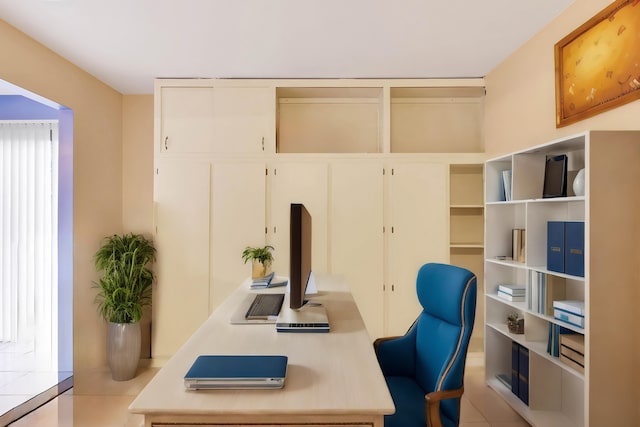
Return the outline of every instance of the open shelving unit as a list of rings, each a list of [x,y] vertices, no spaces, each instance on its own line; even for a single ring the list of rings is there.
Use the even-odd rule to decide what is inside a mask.
[[[640,396],[636,382],[639,365],[640,333],[621,329],[620,322],[632,322],[639,298],[636,267],[640,252],[631,241],[637,240],[636,218],[630,213],[640,207],[640,196],[634,186],[640,177],[640,169],[635,166],[640,157],[640,131],[590,131],[489,160],[485,165],[485,378],[487,383],[533,426],[571,426],[638,425],[640,416],[637,406]],[[553,318],[552,314],[537,313],[528,302],[510,302],[499,297],[496,290],[500,284],[519,284],[529,288],[532,271],[565,281],[565,299],[582,300],[585,304],[585,328],[580,328]],[[548,270],[547,265],[547,221],[585,221],[585,276],[581,277]],[[547,352],[550,324],[559,325],[585,336],[585,368],[583,374]],[[523,402],[497,376],[511,373],[511,346],[514,341],[529,350],[528,405]],[[546,156],[559,154],[568,155],[567,197],[542,198]],[[512,245],[511,232],[517,228],[525,229],[525,262],[511,261]],[[506,325],[507,316],[514,311],[524,318],[524,334],[511,334]],[[585,168],[585,196],[574,196],[571,184],[577,171]],[[503,170],[511,170],[511,201],[505,201],[502,174]]]
[[[483,352],[483,346],[484,300],[483,296],[484,272],[484,209],[483,201],[484,183],[484,165],[476,163],[470,164],[449,164],[449,225],[450,229],[449,240],[450,263],[466,268],[476,274],[478,287],[475,324],[469,348],[470,352]]]

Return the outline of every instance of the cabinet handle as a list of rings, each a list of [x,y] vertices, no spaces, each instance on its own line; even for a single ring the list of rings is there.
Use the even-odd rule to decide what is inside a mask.
[[[392,292],[396,291],[395,290],[395,286],[393,283],[391,287]]]
[[[262,151],[263,151],[265,150],[264,137],[262,137]]]
[[[164,146],[165,152],[168,148],[168,137],[169,136],[165,137],[164,144]]]

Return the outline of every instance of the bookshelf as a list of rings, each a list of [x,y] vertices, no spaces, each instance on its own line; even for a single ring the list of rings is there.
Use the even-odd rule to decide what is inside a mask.
[[[640,347],[640,336],[636,331],[624,332],[619,322],[633,322],[639,294],[636,273],[639,251],[632,242],[637,239],[636,219],[632,213],[640,207],[640,195],[633,185],[640,179],[640,170],[636,165],[640,157],[640,131],[589,131],[488,160],[485,165],[485,382],[533,426],[573,426],[636,425],[640,420],[640,412],[637,408],[640,394],[630,372],[638,372],[637,352]],[[547,267],[547,221],[580,221],[585,223],[584,277],[551,271]],[[552,313],[540,312],[530,305],[532,279],[536,274],[564,283],[564,298],[585,302],[585,327],[581,328],[555,319]],[[558,325],[585,337],[584,373],[564,363],[547,352],[550,325]],[[511,346],[514,341],[529,350],[528,405],[520,399],[497,376],[511,373]],[[560,154],[568,155],[567,197],[541,198],[546,156]],[[527,287],[526,302],[511,302],[497,296],[499,284],[515,284]],[[525,261],[519,262],[511,260],[512,229],[525,229]],[[525,319],[524,335],[510,334],[506,324],[507,315],[515,312]],[[585,196],[574,196],[572,188],[573,177],[585,167]],[[511,200],[507,201],[503,193],[502,173],[511,169]]]

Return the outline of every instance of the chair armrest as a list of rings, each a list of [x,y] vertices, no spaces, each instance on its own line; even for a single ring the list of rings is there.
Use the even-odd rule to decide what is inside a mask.
[[[428,393],[425,397],[425,407],[427,426],[432,427],[441,427],[443,426],[440,415],[440,402],[447,399],[458,398],[462,396],[464,391],[464,387],[453,390],[445,390]]]
[[[378,354],[380,346],[382,345],[382,343],[400,338],[402,336],[388,336],[390,337],[385,337],[377,338],[373,343],[375,353]]]
[[[406,335],[394,337],[385,337],[376,339],[373,344],[379,364],[385,376],[402,376],[413,377],[415,374],[415,337],[410,330]]]

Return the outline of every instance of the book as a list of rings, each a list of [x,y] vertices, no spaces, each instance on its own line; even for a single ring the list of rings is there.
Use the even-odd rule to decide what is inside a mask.
[[[560,347],[560,355],[564,355],[564,356],[569,358],[582,366],[584,366],[584,354],[576,352],[570,348],[565,346],[561,344]]]
[[[250,288],[255,289],[267,288],[271,288],[281,286],[285,286],[288,281],[286,278],[276,277],[274,271],[268,275],[260,278],[252,279],[252,284],[251,282]]]
[[[584,373],[584,367],[585,363],[584,358],[584,335],[575,333],[560,334],[560,353],[559,357],[560,361],[580,372]]]
[[[512,229],[512,259],[515,261],[524,263],[526,259],[526,255],[525,251],[526,245],[526,229]]]
[[[502,187],[504,190],[504,200],[507,201],[511,201],[512,199],[512,171],[510,170],[505,170],[501,172],[502,182]]]
[[[498,296],[503,299],[508,301],[515,302],[524,302],[525,300],[525,296],[524,294],[518,295],[514,295],[510,294],[500,291],[498,291]]]
[[[498,285],[498,291],[512,295],[524,295],[526,294],[526,290],[525,286],[520,285],[504,284],[502,285]]]
[[[560,354],[559,359],[560,361],[573,368],[577,371],[583,373],[584,373],[584,365],[577,362],[566,355],[564,354]]]
[[[546,286],[547,276],[545,273],[534,271],[532,271],[529,278],[531,290],[528,304],[528,308],[533,311],[537,313],[543,313],[546,299]]]
[[[561,334],[560,339],[561,345],[572,349],[579,353],[584,354],[584,335],[576,333],[568,333],[566,334]]]
[[[555,357],[559,357],[560,353],[560,340],[562,335],[576,334],[573,331],[558,324],[550,323],[549,326],[549,331],[547,347],[547,353]]]

